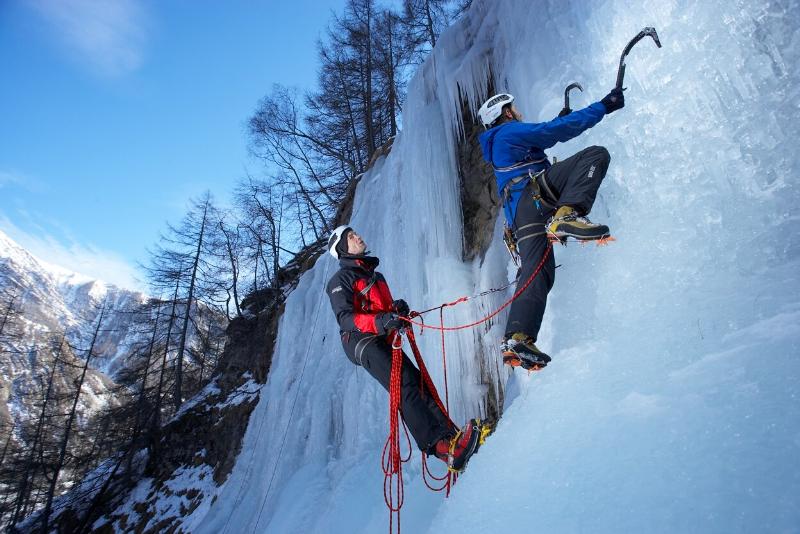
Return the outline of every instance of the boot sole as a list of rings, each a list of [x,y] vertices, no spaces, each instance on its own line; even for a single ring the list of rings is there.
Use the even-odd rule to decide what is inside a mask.
[[[540,362],[535,363],[527,362],[515,354],[503,354],[503,360],[504,364],[513,367],[521,367],[526,370],[533,371],[537,371],[541,370],[548,364]]]

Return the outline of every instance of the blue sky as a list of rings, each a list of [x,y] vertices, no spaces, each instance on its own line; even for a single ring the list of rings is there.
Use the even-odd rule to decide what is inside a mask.
[[[146,262],[146,249],[155,243],[166,222],[179,220],[189,200],[209,188],[218,199],[226,201],[235,181],[259,166],[247,157],[245,121],[274,82],[306,89],[314,86],[317,66],[316,43],[334,11],[341,12],[345,0],[308,0],[244,2],[105,0],[1,0],[0,13],[0,229],[43,260],[123,286],[136,286],[136,262]]]

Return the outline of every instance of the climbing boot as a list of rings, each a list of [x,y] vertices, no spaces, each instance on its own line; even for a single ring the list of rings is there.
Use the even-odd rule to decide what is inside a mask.
[[[569,237],[584,241],[593,240],[601,240],[610,237],[609,228],[605,225],[592,223],[587,217],[579,215],[575,209],[569,206],[561,206],[547,224],[547,228],[548,234],[562,241]]]
[[[502,345],[503,359],[504,363],[513,367],[522,367],[523,369],[537,371],[545,367],[551,360],[550,356],[538,349],[531,338],[523,333],[514,333],[512,337],[504,341]]]
[[[479,419],[472,419],[453,436],[444,438],[437,442],[434,449],[434,454],[447,463],[449,470],[457,472],[462,472],[471,456],[477,451],[483,434],[482,431],[483,428]]]

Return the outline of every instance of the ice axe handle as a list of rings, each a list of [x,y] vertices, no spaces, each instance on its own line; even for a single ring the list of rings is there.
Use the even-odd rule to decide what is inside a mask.
[[[627,45],[623,51],[620,60],[616,84],[616,87],[622,89],[625,71],[625,58],[634,46],[642,39],[647,36],[652,37],[658,49],[662,47],[656,29],[653,27],[646,27],[635,36]]]

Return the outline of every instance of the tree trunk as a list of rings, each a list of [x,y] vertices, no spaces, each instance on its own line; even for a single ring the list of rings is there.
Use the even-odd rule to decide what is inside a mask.
[[[52,393],[55,371],[57,363],[57,358],[54,359],[48,379],[47,387],[34,435],[33,443],[29,444],[30,449],[20,481],[14,508],[14,512],[10,524],[14,526],[23,516],[29,499],[30,489],[30,480],[37,449],[41,447],[42,436],[47,407]],[[60,347],[63,346],[64,339],[62,336]]]
[[[203,217],[201,223],[201,227],[196,250],[192,267],[191,278],[179,345],[176,366],[176,376],[174,400],[175,408],[177,411],[182,403],[182,389],[183,357],[185,349],[189,320],[194,293],[197,273],[206,223],[209,204],[209,200],[207,198],[203,210]]]
[[[238,270],[236,262],[236,255],[233,249],[230,238],[222,220],[220,220],[219,225],[220,229],[226,240],[226,248],[231,268],[232,278],[232,284],[233,298],[235,305],[237,316],[241,316],[241,310],[239,305],[238,288]]]
[[[168,322],[167,334],[165,342],[164,354],[162,360],[162,366],[159,375],[159,381],[156,394],[156,405],[154,410],[154,414],[152,428],[153,432],[160,427],[160,421],[164,375],[166,367],[170,341],[174,324],[176,318],[175,311],[180,284],[180,277],[176,282],[175,292],[173,296],[169,324]],[[183,271],[182,268],[178,270]]]

